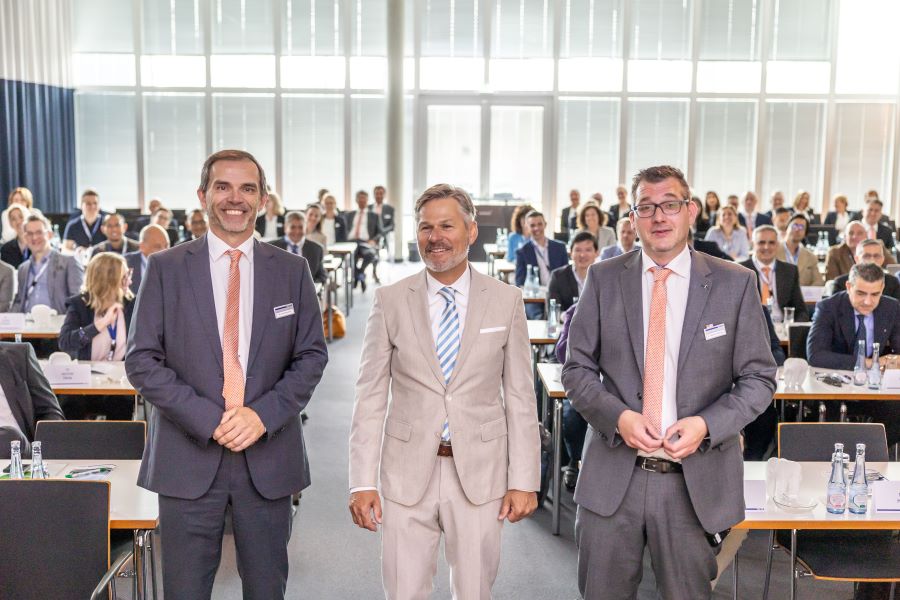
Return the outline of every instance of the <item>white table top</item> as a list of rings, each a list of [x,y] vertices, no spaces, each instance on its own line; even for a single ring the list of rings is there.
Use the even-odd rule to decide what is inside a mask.
[[[558,336],[549,336],[547,332],[547,320],[528,320],[527,323],[528,332],[531,344],[536,345],[543,345],[556,344]]]
[[[101,464],[113,464],[117,467],[107,475],[110,483],[110,529],[155,529],[158,523],[159,513],[157,494],[136,486],[136,482],[141,460],[62,460],[47,460],[51,473],[58,473],[61,478],[73,468]],[[10,461],[2,461],[3,468],[7,467]]]
[[[51,317],[46,325],[38,326],[29,318],[26,319],[25,329],[21,332],[11,331],[0,331],[0,337],[7,338],[12,338],[17,334],[21,333],[23,339],[31,339],[44,338],[49,339],[54,338],[58,338],[62,326],[65,319],[65,315],[59,315]]]
[[[327,250],[329,253],[341,255],[353,253],[357,247],[357,242],[340,242],[328,246]]]
[[[800,389],[787,390],[782,374],[783,369],[779,368],[775,398],[782,400],[886,400],[894,401],[900,399],[900,393],[886,391],[882,389],[878,390],[871,390],[866,386],[856,386],[851,383],[838,387],[830,385],[816,379],[816,374],[829,373],[837,373],[852,377],[852,371],[845,371],[810,367],[807,376]]]
[[[51,385],[55,394],[81,395],[114,395],[133,396],[137,394],[136,390],[129,382],[125,373],[124,362],[120,361],[79,361],[79,364],[92,364],[92,385],[77,385],[73,384],[57,385]],[[38,361],[43,369],[48,361],[43,359]],[[97,372],[101,370],[107,372]]]

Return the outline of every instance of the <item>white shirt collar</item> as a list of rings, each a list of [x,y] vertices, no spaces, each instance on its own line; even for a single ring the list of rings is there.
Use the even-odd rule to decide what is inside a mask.
[[[684,278],[688,278],[690,274],[691,264],[691,258],[690,251],[687,244],[682,252],[667,264],[665,267],[671,270],[674,274]],[[642,272],[645,273],[653,267],[661,266],[654,261],[642,250],[641,252],[642,258]]]
[[[776,267],[777,261],[773,259],[771,263],[767,265],[764,264],[754,255],[752,259],[754,265],[757,269],[761,271],[763,267],[769,267],[773,273]]]
[[[253,259],[254,239],[252,235],[237,247],[233,248],[220,238],[210,229],[207,234],[207,242],[211,259],[215,261],[223,257],[227,251],[234,249],[240,250],[245,257],[252,263]]]
[[[295,244],[288,235],[284,235],[283,238],[286,243],[290,246]],[[303,244],[305,240],[305,236],[304,236],[300,238],[300,239],[296,244],[298,246],[302,247]]]
[[[466,271],[455,281],[448,285],[443,284],[435,278],[426,270],[426,282],[429,295],[433,296],[437,296],[440,290],[444,287],[451,287],[457,296],[468,297],[471,280],[471,272],[470,267],[467,263]]]

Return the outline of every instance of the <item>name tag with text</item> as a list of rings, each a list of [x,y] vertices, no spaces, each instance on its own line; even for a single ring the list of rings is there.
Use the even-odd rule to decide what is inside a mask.
[[[707,341],[726,335],[726,331],[724,323],[716,325],[711,324],[707,325],[704,329],[704,336]]]
[[[278,319],[289,316],[295,314],[293,304],[287,304],[283,305],[274,307],[275,318]]]

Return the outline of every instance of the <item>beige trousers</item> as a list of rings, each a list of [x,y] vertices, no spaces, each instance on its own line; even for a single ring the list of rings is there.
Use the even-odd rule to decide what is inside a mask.
[[[452,596],[454,600],[489,600],[499,566],[502,522],[497,519],[502,503],[501,498],[481,505],[473,505],[464,495],[452,457],[439,457],[422,500],[410,508],[385,499],[383,506],[382,543],[382,571],[385,594],[388,600],[426,600],[433,590],[433,580],[436,573],[439,543],[443,532],[445,553],[450,569]]]

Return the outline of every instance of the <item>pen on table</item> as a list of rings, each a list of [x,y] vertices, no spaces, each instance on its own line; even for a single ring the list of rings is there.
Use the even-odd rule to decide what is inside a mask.
[[[90,470],[71,472],[64,477],[68,478],[78,478],[90,475],[106,473],[110,472],[113,469],[107,468],[99,468]]]

